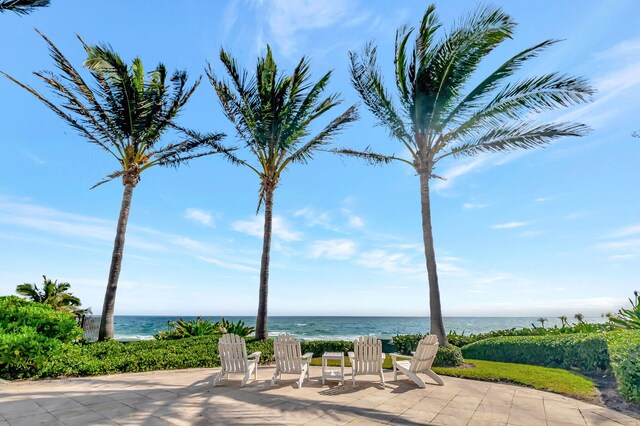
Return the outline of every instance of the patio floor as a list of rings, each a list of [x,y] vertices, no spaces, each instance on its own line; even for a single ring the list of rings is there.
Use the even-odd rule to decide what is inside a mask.
[[[322,387],[320,380],[320,367],[311,367],[311,380],[300,389],[295,388],[295,376],[286,376],[273,388],[269,382],[274,368],[260,367],[258,381],[249,382],[245,388],[239,388],[239,378],[234,378],[213,389],[209,382],[218,369],[196,369],[55,380],[0,383],[0,426],[16,426],[41,424],[64,425],[96,425],[135,424],[143,425],[242,424],[287,424],[332,425],[398,424],[409,425],[439,424],[444,425],[640,425],[640,421],[606,408],[554,394],[510,385],[489,383],[444,377],[445,386],[430,386],[421,390],[406,379],[393,381],[392,373],[386,372],[387,387],[383,390],[375,377],[361,377],[354,389],[348,379],[343,387],[336,382]]]

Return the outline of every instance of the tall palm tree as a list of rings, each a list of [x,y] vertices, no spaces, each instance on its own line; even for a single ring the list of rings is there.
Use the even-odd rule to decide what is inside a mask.
[[[395,77],[400,105],[399,109],[384,83],[377,62],[376,47],[368,43],[361,53],[350,52],[352,83],[378,122],[387,128],[391,136],[401,142],[408,156],[382,155],[368,148],[363,151],[347,149],[334,150],[339,154],[356,156],[377,164],[400,161],[413,167],[420,179],[423,237],[429,288],[431,332],[437,335],[441,345],[447,344],[442,315],[431,219],[430,180],[438,177],[435,173],[437,163],[445,159],[486,153],[535,148],[565,136],[582,136],[589,130],[585,125],[573,123],[538,123],[531,120],[531,115],[589,101],[594,91],[584,79],[553,73],[512,81],[507,81],[522,65],[556,42],[552,40],[544,41],[513,56],[474,86],[469,86],[482,59],[513,34],[515,22],[499,8],[481,6],[447,31],[441,31],[441,26],[433,6],[427,8],[418,29],[403,27],[396,32],[395,53]]]
[[[26,283],[18,285],[16,289],[16,293],[25,297],[32,301],[49,305],[55,310],[75,313],[80,312],[86,312],[89,310],[80,310],[81,303],[80,299],[69,292],[71,285],[67,282],[63,282],[59,283],[50,279],[43,275],[43,285],[41,291],[36,284]]]
[[[98,340],[113,339],[113,318],[116,292],[121,268],[126,230],[134,188],[139,182],[141,173],[154,166],[177,166],[191,159],[221,151],[219,141],[224,135],[217,133],[197,136],[177,126],[175,119],[199,84],[200,78],[191,87],[187,86],[187,72],[175,71],[169,78],[164,64],[159,64],[151,71],[145,74],[142,61],[136,57],[129,67],[109,45],[87,45],[80,39],[88,57],[83,66],[88,69],[95,85],[90,86],[52,42],[40,33],[49,46],[51,56],[60,73],[34,72],[57,97],[50,100],[32,88],[3,73],[8,78],[35,96],[89,141],[116,159],[119,168],[93,187],[121,177],[124,189],[105,296]],[[183,130],[184,140],[159,146],[160,139],[168,130]]]
[[[0,0],[0,13],[4,13],[6,11],[10,11],[15,13],[19,15],[25,15],[33,12],[36,8],[41,7],[45,7],[49,6],[50,0]]]
[[[267,304],[274,193],[283,173],[289,165],[296,163],[306,164],[316,152],[330,143],[331,139],[349,123],[357,119],[357,109],[353,105],[333,120],[314,136],[310,135],[310,126],[320,117],[340,103],[338,93],[323,97],[323,93],[330,79],[331,70],[314,83],[310,82],[310,68],[308,58],[302,57],[291,75],[285,76],[279,72],[268,45],[266,55],[258,59],[255,74],[250,77],[247,70],[239,70],[235,59],[222,48],[220,52],[220,59],[231,80],[227,81],[218,78],[209,64],[207,68],[207,75],[216,92],[226,116],[234,125],[238,135],[255,158],[254,163],[236,158],[236,162],[257,174],[260,180],[258,212],[264,202],[264,234],[260,273],[259,302],[256,326],[256,338],[267,339]]]

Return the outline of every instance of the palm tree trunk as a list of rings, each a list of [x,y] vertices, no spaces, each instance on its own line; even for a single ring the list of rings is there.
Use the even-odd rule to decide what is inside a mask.
[[[114,310],[116,294],[123,256],[123,252],[125,241],[125,237],[134,186],[133,184],[124,184],[124,190],[120,213],[117,225],[116,233],[107,287],[105,294],[98,339],[100,341],[114,338]]]
[[[430,177],[430,172],[426,171],[420,171],[420,178],[423,236],[426,263],[428,275],[429,287],[430,317],[430,324],[431,334],[435,334],[438,338],[440,346],[448,345],[448,341],[446,335],[442,315],[435,252],[431,220],[430,191],[429,185]]]
[[[256,338],[260,340],[265,340],[268,338],[267,313],[268,289],[270,254],[272,231],[273,190],[266,190],[265,199],[265,207],[263,247],[261,262],[259,296],[259,303],[256,324]]]

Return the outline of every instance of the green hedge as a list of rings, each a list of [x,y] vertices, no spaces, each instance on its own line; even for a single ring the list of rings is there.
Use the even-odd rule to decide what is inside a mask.
[[[462,348],[462,353],[465,358],[536,365],[569,369],[570,368],[577,368],[584,371],[606,370],[609,365],[609,356],[604,333],[589,333],[583,334],[555,335],[551,336],[509,337],[500,337],[487,339],[472,343]]]
[[[640,330],[623,331],[608,333],[606,337],[608,345],[611,366],[617,381],[620,393],[623,397],[640,405]]]
[[[72,342],[82,336],[82,331],[77,325],[75,318],[71,313],[54,311],[50,306],[34,302],[24,300],[14,296],[0,297],[0,378],[10,379],[30,377],[36,374],[49,359],[60,354],[63,342]]]

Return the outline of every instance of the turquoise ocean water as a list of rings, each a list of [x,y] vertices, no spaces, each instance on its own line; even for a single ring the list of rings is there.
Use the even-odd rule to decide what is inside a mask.
[[[305,340],[323,339],[332,340],[351,340],[363,335],[374,335],[381,338],[389,338],[398,334],[426,333],[429,329],[429,319],[425,317],[363,317],[315,316],[275,316],[269,318],[268,324],[269,334],[275,336],[286,332]],[[459,333],[469,334],[516,327],[531,327],[532,322],[538,327],[537,318],[529,317],[447,317],[444,319],[446,331],[454,330]],[[151,339],[156,332],[167,329],[167,321],[175,321],[178,317],[160,316],[115,316],[115,339],[120,340],[130,340]],[[249,325],[255,325],[255,317],[225,317],[232,321],[242,320]],[[560,319],[549,317],[544,326],[560,325]],[[600,322],[602,318],[584,318],[589,322]],[[204,317],[216,322],[221,317]],[[196,317],[184,316],[185,321]]]

